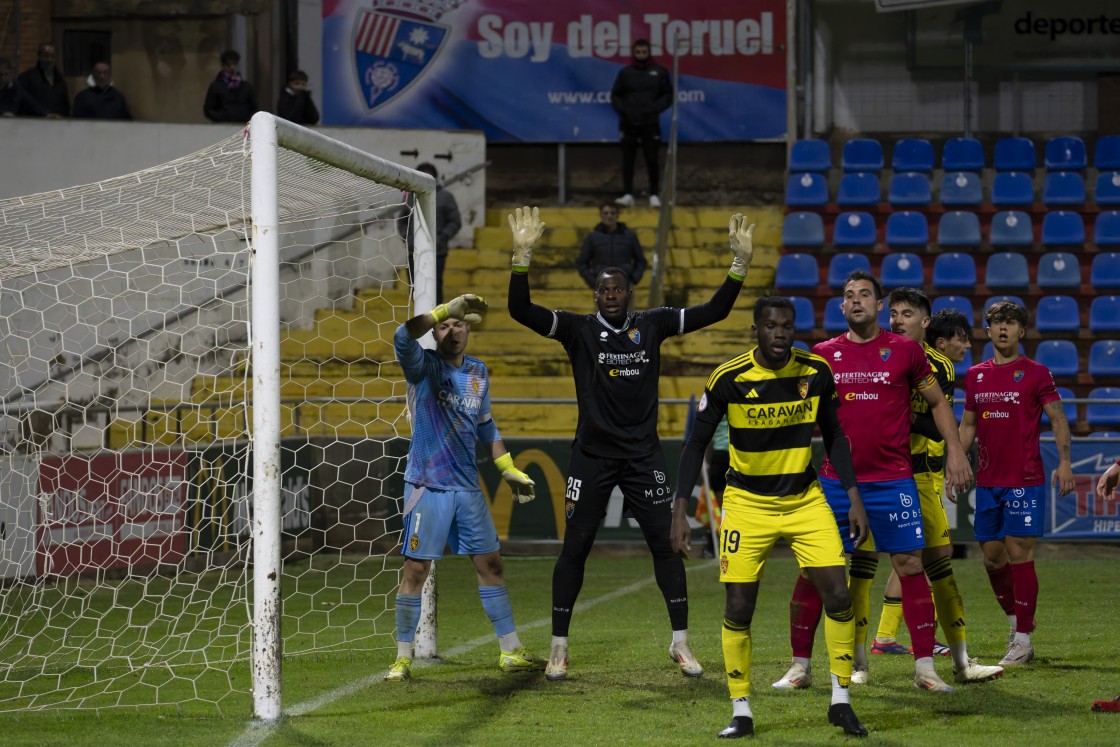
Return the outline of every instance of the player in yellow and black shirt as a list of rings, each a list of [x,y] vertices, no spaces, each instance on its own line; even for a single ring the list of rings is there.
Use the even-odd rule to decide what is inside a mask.
[[[963,683],[989,680],[1002,674],[1002,667],[981,665],[968,657],[963,600],[955,581],[951,562],[952,548],[949,523],[942,499],[945,482],[945,443],[929,415],[929,404],[918,392],[911,392],[912,423],[910,441],[911,458],[922,511],[924,536],[923,563],[931,586],[936,612],[948,645],[936,643],[934,652],[952,655],[954,662],[954,680]],[[946,399],[952,404],[955,380],[954,361],[946,352],[961,360],[970,346],[969,337],[971,330],[964,315],[940,315],[937,324],[933,324],[929,299],[922,291],[912,288],[897,288],[888,295],[892,331],[922,343],[929,363]],[[884,603],[878,630],[871,648],[872,653],[910,653],[895,640],[901,617],[901,586],[893,572],[884,591]],[[876,557],[871,546],[859,549],[852,563],[852,586],[869,586],[874,576]],[[866,630],[857,628],[856,651],[865,644]]]
[[[833,687],[828,719],[849,734],[862,736],[868,733],[851,709],[848,687],[853,653],[854,620],[845,577],[843,548],[832,510],[828,507],[811,461],[811,442],[815,427],[819,425],[829,455],[850,498],[850,532],[859,542],[867,532],[867,520],[857,485],[849,443],[836,416],[839,405],[831,369],[821,357],[793,348],[795,310],[787,298],[767,297],[755,302],[753,327],[759,346],[717,368],[708,380],[693,429],[682,451],[671,538],[675,550],[687,550],[689,531],[684,508],[699,475],[704,452],[725,412],[728,419],[730,464],[724,496],[720,546],[720,580],[725,584],[726,601],[722,634],[725,665],[733,708],[733,720],[719,736],[733,738],[753,734],[753,714],[750,707],[751,624],[765,562],[778,537],[785,539],[820,592],[827,615],[825,630]]]

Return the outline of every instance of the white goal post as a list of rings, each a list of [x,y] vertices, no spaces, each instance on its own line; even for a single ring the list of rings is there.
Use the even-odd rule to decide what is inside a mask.
[[[0,580],[0,710],[201,705],[220,709],[249,700],[254,717],[269,723],[280,718],[282,658],[372,648],[394,649],[392,607],[401,564],[387,553],[399,542],[401,484],[408,429],[403,378],[392,352],[392,331],[415,312],[435,306],[435,183],[432,177],[273,116],[258,112],[243,131],[197,153],[131,175],[0,201]],[[434,609],[417,640],[417,656],[435,656]],[[406,231],[416,231],[412,274],[408,271]]]

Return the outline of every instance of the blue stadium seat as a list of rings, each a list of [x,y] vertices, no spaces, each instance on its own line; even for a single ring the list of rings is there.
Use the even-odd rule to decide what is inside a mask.
[[[1120,252],[1109,251],[1096,254],[1093,259],[1090,274],[1090,281],[1093,291],[1120,289]]]
[[[990,290],[1011,290],[1028,291],[1030,282],[1029,278],[1028,265],[1025,255],[1015,252],[1000,252],[988,256],[985,273],[985,285]]]
[[[998,172],[992,181],[991,196],[992,204],[998,207],[1014,207],[1031,206],[1034,202],[1034,191],[1033,180],[1030,174],[1018,171]]]
[[[1027,247],[1032,245],[1034,241],[1032,222],[1029,215],[1022,211],[1009,210],[997,212],[992,218],[990,227],[989,242],[993,247]]]
[[[972,172],[958,171],[956,172],[945,172],[942,178],[940,193],[941,204],[947,207],[972,207],[981,206],[983,199],[983,193],[981,181],[979,175]]]
[[[877,174],[862,172],[842,174],[839,183],[837,193],[837,204],[841,207],[854,207],[877,206],[881,199],[879,178]]]
[[[1088,367],[1088,373],[1095,378],[1100,377],[1113,377],[1120,376],[1120,340],[1098,340],[1092,344],[1089,352]]]
[[[1036,282],[1041,289],[1069,288],[1074,289],[1080,288],[1081,282],[1081,269],[1079,261],[1075,254],[1067,252],[1047,252],[1039,259],[1036,278]]]
[[[972,138],[960,137],[950,139],[945,142],[942,153],[942,168],[946,171],[966,171],[979,172],[986,166],[982,146],[979,140]]]
[[[877,240],[877,236],[875,222],[870,213],[861,211],[840,212],[835,221],[833,232],[833,244],[837,247],[861,247],[868,248],[874,246]]]
[[[923,172],[928,173],[933,171],[935,161],[933,148],[929,140],[922,138],[904,138],[895,143],[892,153],[892,169],[897,172]]]
[[[970,326],[975,326],[975,317],[972,303],[969,298],[965,296],[947,295],[942,295],[934,298],[931,305],[933,314],[944,309],[953,309],[960,312],[966,316],[969,321]]]
[[[793,347],[801,349],[806,351],[810,351],[810,348],[808,344],[801,340],[795,340],[793,343]]]
[[[832,289],[839,289],[843,287],[849,273],[855,270],[864,270],[870,273],[871,269],[870,262],[867,255],[862,253],[841,253],[832,256],[829,264],[828,277],[828,286]]]
[[[928,206],[932,198],[929,177],[923,173],[913,172],[895,173],[890,180],[888,194],[888,201],[892,206],[901,207]]]
[[[982,241],[979,218],[975,213],[964,211],[950,211],[942,214],[938,221],[937,242],[941,247],[979,247]]]
[[[1062,407],[1068,423],[1072,424],[1078,421],[1077,408],[1076,404],[1069,401],[1075,398],[1073,391],[1067,387],[1055,387],[1062,401]],[[1050,421],[1044,409],[1040,421],[1045,425],[1049,425]]]
[[[882,170],[884,163],[882,146],[877,139],[856,138],[846,142],[842,149],[841,167],[844,172],[878,172]]]
[[[959,380],[963,379],[969,369],[973,364],[973,358],[971,348],[965,352],[964,358],[958,362],[954,362],[955,379]],[[962,395],[962,414],[963,412],[963,405],[964,399]]]
[[[1114,295],[1103,295],[1094,297],[1089,310],[1089,328],[1093,333],[1108,332],[1120,332],[1120,296]]]
[[[842,298],[838,297],[828,299],[826,303],[823,318],[823,327],[826,332],[833,333],[845,332],[848,328],[847,321],[841,309]]]
[[[1102,171],[1097,176],[1094,193],[1094,202],[1101,207],[1109,207],[1120,206],[1120,171]]]
[[[955,417],[958,423],[962,420],[965,408],[966,392],[961,389],[954,389],[954,401],[953,406]]]
[[[887,220],[885,234],[885,241],[888,247],[925,247],[929,242],[929,231],[927,219],[924,213],[912,211],[903,211],[890,214]]]
[[[785,205],[792,207],[819,207],[827,205],[829,199],[829,195],[827,183],[823,175],[818,173],[804,172],[790,174],[787,183],[785,195]]]
[[[1086,238],[1084,222],[1080,212],[1061,210],[1047,212],[1043,219],[1041,235],[1041,242],[1045,247],[1062,246],[1082,246],[1085,242]]]
[[[1120,401],[1120,388],[1107,386],[1092,388],[1087,397],[1090,401],[1086,407],[1086,422],[1091,426],[1115,427],[1120,425],[1120,404],[1105,404],[1100,400],[1113,400]]]
[[[1120,246],[1120,211],[1114,210],[1099,213],[1095,220],[1093,241],[1099,247],[1111,247]]]
[[[802,139],[794,142],[791,148],[789,158],[789,172],[827,172],[831,167],[831,157],[829,145],[825,140],[817,139]]]
[[[1043,297],[1039,300],[1035,310],[1036,328],[1040,333],[1077,333],[1080,329],[1080,310],[1077,300],[1071,296],[1063,295],[1049,295]]]
[[[878,315],[878,321],[881,329],[889,330],[891,329],[890,316],[890,310],[884,299],[884,304]]]
[[[1030,139],[1022,137],[1003,137],[996,142],[993,162],[994,168],[998,171],[1033,171],[1037,164],[1037,157],[1034,144]]]
[[[1120,135],[1110,135],[1101,137],[1097,140],[1094,155],[1094,163],[1095,167],[1101,170],[1120,170]]]
[[[1059,136],[1049,139],[1045,147],[1044,158],[1045,167],[1049,171],[1079,171],[1085,168],[1087,164],[1086,148],[1081,138],[1074,136]]]
[[[784,217],[781,238],[783,246],[790,247],[796,247],[819,248],[823,246],[825,237],[823,220],[819,213],[800,211],[789,213]]]
[[[1022,298],[1014,295],[994,295],[986,300],[982,308],[982,316],[985,317],[989,308],[994,304],[1001,301],[1010,301],[1026,308],[1026,306]]]
[[[1055,171],[1047,174],[1045,178],[1042,198],[1044,203],[1047,207],[1080,206],[1085,203],[1086,195],[1084,180],[1080,173],[1069,171]]]
[[[977,281],[977,274],[975,260],[971,254],[959,252],[950,252],[937,255],[934,263],[932,277],[932,284],[938,291],[951,290],[966,290],[971,292]]]
[[[1064,377],[1075,376],[1080,372],[1080,368],[1077,348],[1074,342],[1070,340],[1044,340],[1039,343],[1034,352],[1034,360],[1048,368],[1055,377]]]
[[[791,253],[779,255],[775,276],[775,287],[786,289],[817,289],[819,282],[819,270],[816,257],[812,254],[800,253]]]
[[[812,331],[815,327],[815,314],[813,305],[811,300],[802,296],[790,296],[789,299],[794,306],[795,318],[795,332],[802,332]]]
[[[905,252],[893,252],[884,256],[879,275],[879,280],[884,288],[914,287],[920,289],[924,284],[924,267],[921,259],[917,254]]]

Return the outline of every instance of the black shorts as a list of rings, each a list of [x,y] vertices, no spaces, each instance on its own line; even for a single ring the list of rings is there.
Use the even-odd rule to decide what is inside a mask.
[[[565,512],[567,525],[588,529],[597,529],[605,517],[610,497],[615,485],[620,488],[624,496],[624,508],[628,509],[643,529],[662,528],[667,532],[671,524],[674,489],[667,472],[665,457],[660,450],[638,459],[603,458],[587,454],[576,445],[572,450],[565,493]]]

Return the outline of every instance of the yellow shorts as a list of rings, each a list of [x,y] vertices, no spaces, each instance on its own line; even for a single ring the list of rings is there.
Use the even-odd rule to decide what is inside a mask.
[[[919,496],[923,519],[923,528],[926,548],[942,547],[951,543],[950,529],[947,514],[942,500],[945,481],[945,471],[919,473],[914,475],[919,491]]]
[[[913,476],[918,487],[920,505],[922,512],[925,547],[930,548],[945,546],[951,543],[949,521],[942,500],[945,478],[944,471],[918,473]],[[873,536],[870,530],[866,539],[857,549],[862,551],[877,552]]]
[[[845,566],[845,558],[834,516],[817,481],[805,492],[810,501],[783,513],[766,504],[780,499],[755,495],[729,485],[724,493],[724,513],[720,539],[720,581],[735,583],[757,582],[762,578],[766,561],[778,537],[783,538],[793,551],[801,568]]]

